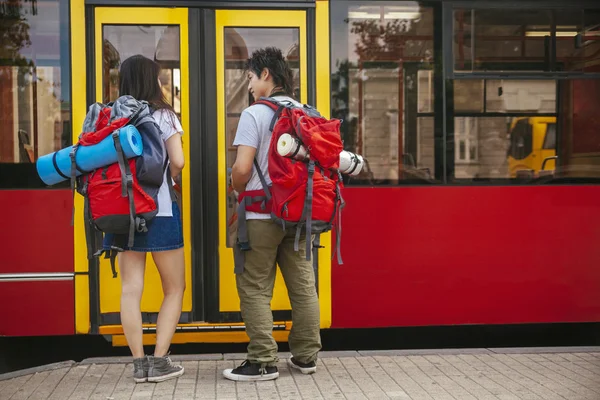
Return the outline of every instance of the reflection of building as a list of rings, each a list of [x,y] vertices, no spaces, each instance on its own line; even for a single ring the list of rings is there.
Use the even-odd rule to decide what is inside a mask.
[[[431,112],[433,99],[432,70],[420,70],[416,75],[410,73],[412,67],[407,63],[402,71],[398,68],[351,69],[349,73],[350,87],[349,109],[352,116],[357,116],[359,133],[354,144],[356,151],[364,155],[369,160],[371,171],[376,179],[398,179],[401,172],[408,173],[414,168],[431,172],[434,168],[434,129],[433,118],[425,116]],[[456,178],[484,177],[489,178],[509,178],[507,158],[509,128],[513,117],[510,113],[556,113],[556,81],[469,80],[456,82],[454,86],[454,126],[455,172]],[[416,110],[407,106],[411,93],[418,97]],[[399,150],[404,156],[398,161]]]
[[[104,28],[103,83],[103,98],[105,102],[114,101],[119,95],[119,69],[123,61],[134,55],[140,54],[158,63],[162,69],[159,78],[164,96],[173,107],[176,113],[180,114],[180,95],[181,91],[180,76],[180,57],[179,50],[180,44],[179,27],[173,26],[154,26],[150,27],[140,26],[109,26]]]
[[[70,140],[70,116],[69,107],[70,87],[68,69],[61,68],[60,57],[68,43],[60,40],[59,30],[48,29],[47,25],[60,16],[61,6],[55,2],[42,2],[36,5],[27,6],[27,18],[15,18],[10,15],[21,2],[11,2],[3,4],[0,52],[0,163],[33,163],[38,156],[52,152],[65,143],[65,136]],[[64,28],[68,33],[66,24]]]
[[[556,83],[552,81],[528,81],[472,80],[463,82],[454,86],[454,104],[456,116],[454,123],[455,177],[460,178],[487,177],[492,178],[509,178],[507,158],[508,138],[512,117],[495,115],[526,112],[533,113],[555,113]],[[358,116],[361,134],[355,144],[357,151],[365,156],[376,179],[398,179],[400,171],[406,171],[414,168],[434,170],[434,126],[432,117],[419,117],[419,113],[405,106],[399,114],[399,92],[403,89],[404,102],[412,84],[406,74],[401,86],[398,69],[381,69],[350,70],[350,114]],[[419,109],[428,111],[433,97],[431,82],[431,71],[420,71],[418,81]],[[411,150],[407,144],[411,142],[417,143]],[[397,159],[400,149],[403,155],[402,160]],[[416,126],[415,130],[408,130],[408,126]],[[492,112],[495,116],[488,116]]]

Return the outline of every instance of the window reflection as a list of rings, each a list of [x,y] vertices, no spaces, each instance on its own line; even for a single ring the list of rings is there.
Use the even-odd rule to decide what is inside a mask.
[[[39,2],[5,2],[0,9],[0,163],[11,163],[34,164],[38,157],[60,149],[71,144],[69,63],[68,0],[50,0]],[[29,177],[23,177],[23,182],[28,181]]]
[[[555,80],[509,80],[489,79],[481,80],[469,79],[467,80],[455,80],[453,84],[454,92],[454,111],[458,113],[487,113],[491,112],[504,113],[528,112],[533,113],[556,113],[556,96],[557,86]]]
[[[541,10],[510,8],[510,9],[495,8],[493,9],[458,9],[454,10],[453,27],[454,38],[453,43],[454,64],[455,71],[578,71],[599,72],[598,65],[600,58],[600,12],[596,10],[570,9],[549,9]]]
[[[177,115],[181,117],[180,45],[179,26],[150,25],[103,25],[103,75],[102,96],[105,103],[116,100],[119,96],[119,69],[122,62],[133,55],[140,54],[158,63],[162,69],[159,77],[162,87],[162,91],[168,101],[173,107]]]
[[[554,170],[556,151],[556,103],[557,82],[553,80],[495,80],[454,80],[454,121],[455,179],[466,179],[531,178],[539,175],[541,170]]]
[[[346,150],[364,155],[369,165],[355,180],[345,177],[347,184],[395,184],[402,180],[418,179],[433,179],[433,150],[434,146],[433,121],[433,10],[413,1],[378,1],[374,2],[358,1],[331,1],[332,71],[332,117],[344,120],[341,128]]]
[[[600,106],[600,80],[583,79],[561,82],[561,90],[564,94],[561,98],[561,106],[560,110],[563,115],[556,134],[556,140],[559,146],[557,170],[555,176],[562,178],[592,178],[596,183],[600,176],[600,133],[597,129],[600,125],[600,114],[598,110]]]
[[[476,80],[454,81],[454,176],[456,180],[466,179],[470,180],[511,179],[526,183],[568,182],[586,180],[597,182],[600,177],[600,135],[597,128],[600,124],[600,80],[495,80]]]

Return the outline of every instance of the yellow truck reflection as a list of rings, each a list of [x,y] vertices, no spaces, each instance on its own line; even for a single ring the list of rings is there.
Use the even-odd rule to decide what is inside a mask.
[[[508,162],[510,177],[513,178],[529,175],[535,177],[548,174],[552,174],[555,168],[556,152],[556,117],[520,117],[514,119],[511,124],[509,137],[510,141],[508,152]]]

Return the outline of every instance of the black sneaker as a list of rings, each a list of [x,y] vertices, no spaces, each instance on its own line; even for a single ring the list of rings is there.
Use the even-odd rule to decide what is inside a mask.
[[[222,372],[225,378],[235,381],[263,381],[277,379],[279,376],[278,370],[276,366],[267,366],[261,369],[261,364],[257,363],[251,363],[250,361],[246,360],[238,367],[234,369],[227,369]]]
[[[299,370],[304,374],[311,374],[315,372],[316,372],[317,367],[316,366],[316,362],[312,361],[308,363],[302,363],[298,361],[292,356],[287,361],[288,366],[295,369]]]

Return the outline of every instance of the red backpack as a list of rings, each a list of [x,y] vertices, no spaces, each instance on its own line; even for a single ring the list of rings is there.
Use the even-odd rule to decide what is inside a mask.
[[[148,222],[158,214],[158,193],[163,181],[168,158],[159,127],[151,114],[151,110],[146,102],[138,101],[130,96],[122,96],[114,102],[106,105],[98,103],[91,106],[84,123],[83,131],[71,154],[71,184],[73,190],[77,180],[77,192],[84,196],[84,219],[89,259],[100,256],[105,252],[102,246],[103,233],[115,234],[110,250],[106,252],[106,258],[110,258],[114,278],[116,274],[114,262],[117,252],[122,251],[124,246],[133,247],[135,232],[146,232]],[[75,154],[80,147],[97,145],[111,135],[115,148],[118,161],[107,166],[90,171],[83,171],[79,177],[75,178],[78,167],[75,162]],[[137,129],[142,139],[143,149],[140,156],[126,159],[119,137],[119,130],[132,126]]]
[[[302,229],[306,230],[306,259],[311,261],[311,252],[316,267],[318,248],[322,247],[320,243],[320,234],[331,230],[336,224],[336,250],[339,264],[342,264],[340,247],[341,233],[341,211],[345,204],[341,194],[343,183],[339,170],[339,154],[344,149],[340,133],[341,121],[336,119],[329,120],[321,116],[317,110],[308,105],[299,106],[291,101],[279,101],[272,98],[262,98],[255,103],[270,107],[276,112],[269,127],[272,133],[268,156],[268,172],[273,184],[268,187],[256,159],[254,163],[264,189],[240,193],[238,211],[238,245],[242,251],[250,250],[246,229],[245,212],[270,213],[273,220],[281,224],[283,229],[293,225],[297,228],[295,248],[297,252]],[[280,137],[287,133],[309,151],[309,158],[303,161],[293,158],[296,154],[285,157],[280,155],[277,148]],[[311,234],[316,236],[313,244],[310,239]],[[240,272],[236,262],[236,271]]]

